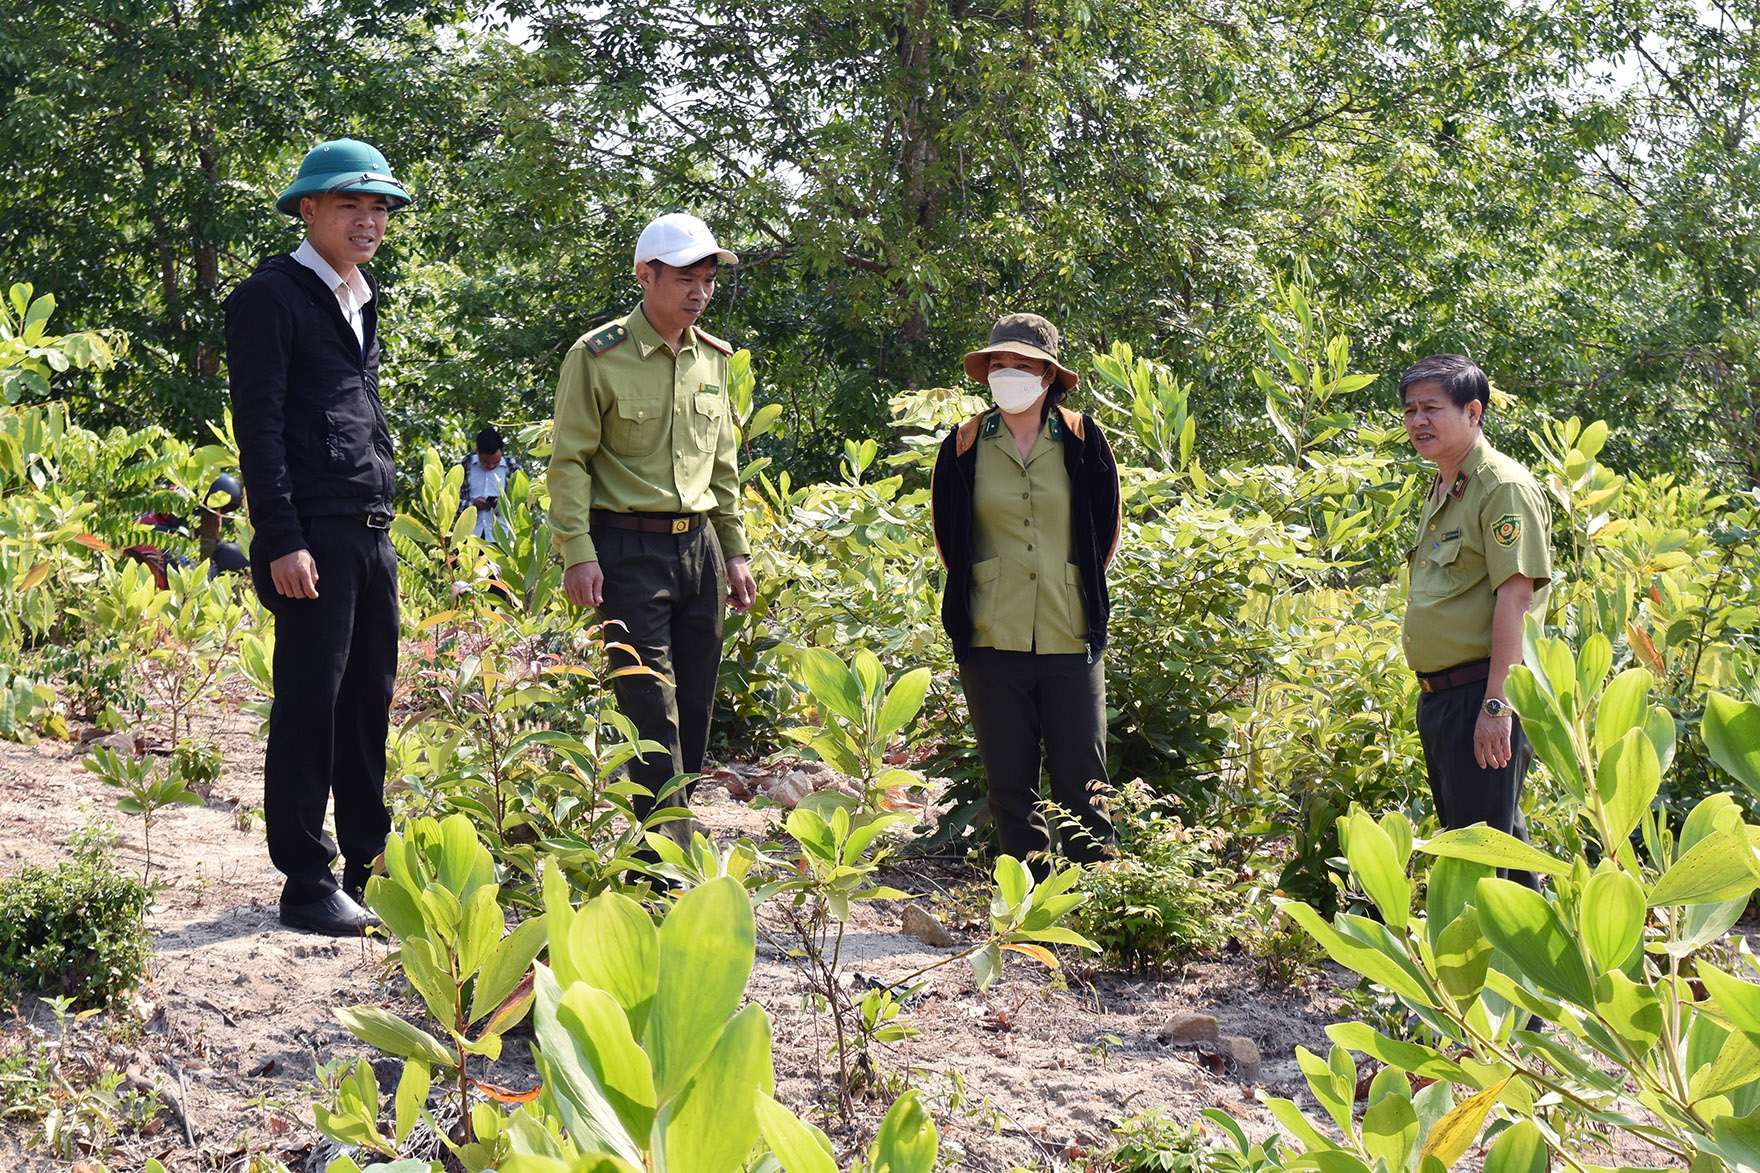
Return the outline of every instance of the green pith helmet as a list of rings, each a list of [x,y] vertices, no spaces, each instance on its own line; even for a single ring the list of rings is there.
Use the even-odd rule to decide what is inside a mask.
[[[355,139],[343,138],[322,143],[306,154],[294,180],[278,197],[276,207],[282,212],[297,216],[301,197],[344,191],[386,196],[394,212],[412,202],[407,188],[392,175],[388,163],[382,153],[367,143]]]

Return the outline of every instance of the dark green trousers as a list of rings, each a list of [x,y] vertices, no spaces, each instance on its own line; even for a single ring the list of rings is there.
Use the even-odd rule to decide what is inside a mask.
[[[702,770],[722,649],[726,581],[723,558],[712,527],[702,523],[685,535],[655,534],[595,525],[593,536],[604,576],[601,621],[614,621],[603,635],[607,642],[627,644],[658,677],[644,673],[616,677],[612,683],[618,706],[643,738],[659,742],[666,750],[631,760],[630,779],[655,792],[675,775]],[[634,663],[627,651],[614,647],[609,658],[614,670]],[[652,799],[636,799],[636,810],[644,816],[654,807]]]
[[[1093,786],[1108,784],[1105,755],[1106,721],[1104,672],[1101,658],[1077,654],[1044,655],[974,647],[960,665],[960,675],[988,785],[988,806],[1002,852],[1023,860],[1050,849],[1047,822],[1039,808],[1041,763],[1049,770],[1052,801],[1077,820],[1077,826],[1059,829],[1061,853],[1078,862],[1094,862],[1115,842],[1110,820],[1095,800]],[[1044,875],[1045,863],[1035,865],[1035,874]]]

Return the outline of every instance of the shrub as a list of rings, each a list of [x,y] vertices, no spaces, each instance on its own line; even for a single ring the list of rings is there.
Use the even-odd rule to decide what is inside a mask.
[[[1127,1118],[1116,1127],[1111,1144],[1104,1150],[1097,1167],[1115,1173],[1199,1173],[1216,1167],[1206,1159],[1206,1147],[1200,1126],[1178,1122],[1160,1110],[1153,1108]]]
[[[85,1005],[107,1005],[134,987],[143,976],[150,944],[143,920],[150,894],[141,882],[120,872],[102,850],[86,850],[51,871],[29,865],[12,876],[0,878],[0,984],[12,991],[61,994]]]
[[[1119,789],[1112,810],[1120,857],[1091,867],[1080,884],[1088,899],[1077,914],[1077,929],[1100,946],[1108,964],[1143,972],[1160,969],[1221,945],[1230,932],[1223,910],[1228,892],[1228,876],[1215,865],[1219,834],[1185,827],[1173,813],[1171,800],[1153,794],[1139,778]]]

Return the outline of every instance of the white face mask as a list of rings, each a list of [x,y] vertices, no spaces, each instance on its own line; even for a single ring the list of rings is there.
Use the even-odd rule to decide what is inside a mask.
[[[994,401],[1003,412],[1009,414],[1018,414],[1028,409],[1046,389],[1041,376],[1025,371],[1007,368],[1002,368],[989,373],[988,382]]]

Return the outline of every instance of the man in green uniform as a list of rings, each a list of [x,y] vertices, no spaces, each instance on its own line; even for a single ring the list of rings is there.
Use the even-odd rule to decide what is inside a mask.
[[[627,315],[582,335],[564,358],[557,389],[552,458],[548,473],[552,524],[565,567],[564,590],[570,601],[622,626],[606,638],[632,647],[651,673],[629,673],[612,680],[617,703],[641,735],[667,748],[632,761],[631,778],[654,792],[675,776],[701,770],[722,646],[724,603],[745,612],[756,595],[738,503],[736,434],[727,393],[731,346],[695,326],[713,295],[719,262],[738,263],[697,217],[676,213],[656,218],[639,236],[634,261],[643,302]],[[614,668],[632,666],[626,653],[613,651]],[[651,799],[635,804],[644,816],[654,806]]]
[[[1418,453],[1439,469],[1420,518],[1416,545],[1409,558],[1410,584],[1403,636],[1404,652],[1421,685],[1418,720],[1430,786],[1442,826],[1452,829],[1480,823],[1526,838],[1518,801],[1533,752],[1504,694],[1509,670],[1522,659],[1524,616],[1543,613],[1550,575],[1550,506],[1531,473],[1493,448],[1483,434],[1483,417],[1489,403],[1489,384],[1483,372],[1466,357],[1445,354],[1428,357],[1403,373],[1400,386],[1406,432]],[[1533,886],[1529,873],[1512,873],[1510,878]]]

